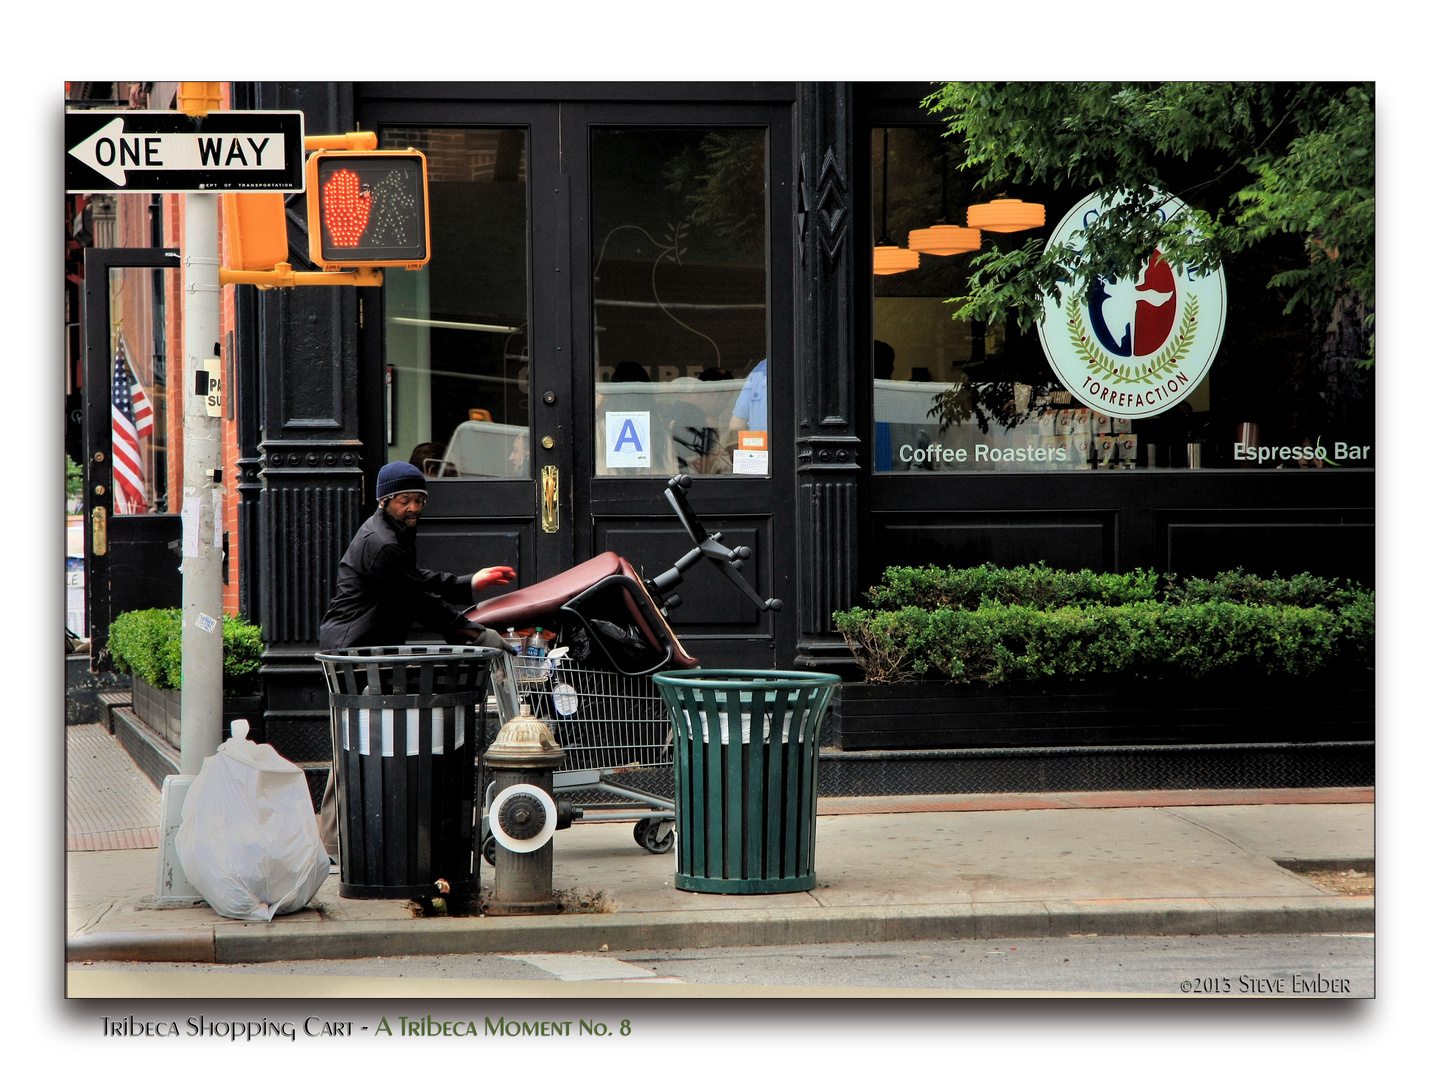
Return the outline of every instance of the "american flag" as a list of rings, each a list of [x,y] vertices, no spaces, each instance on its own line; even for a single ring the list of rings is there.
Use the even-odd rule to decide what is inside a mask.
[[[143,513],[148,511],[148,503],[145,497],[144,467],[140,449],[140,435],[135,406],[136,399],[123,353],[117,350],[115,361],[112,395],[112,458],[114,486],[114,512],[119,513]],[[147,398],[145,404],[145,432],[153,429],[153,420]]]
[[[145,438],[152,433],[154,426],[153,408],[141,382],[137,381],[132,384],[132,405],[138,437]]]

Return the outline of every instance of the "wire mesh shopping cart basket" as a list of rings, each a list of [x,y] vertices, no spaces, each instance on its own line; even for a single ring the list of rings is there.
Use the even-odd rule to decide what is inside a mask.
[[[553,776],[554,793],[584,793],[584,800],[571,795],[570,802],[584,811],[584,821],[635,821],[634,840],[650,853],[670,852],[674,844],[673,735],[666,704],[649,676],[629,676],[564,657],[554,659],[519,656],[511,660],[518,701],[529,705],[532,714],[546,721],[566,755],[565,763]]]

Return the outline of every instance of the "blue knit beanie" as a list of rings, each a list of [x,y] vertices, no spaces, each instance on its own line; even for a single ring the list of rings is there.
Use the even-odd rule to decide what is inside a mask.
[[[424,475],[417,467],[405,461],[394,461],[383,466],[378,475],[376,494],[377,500],[382,501],[391,496],[402,493],[411,492],[427,493],[427,487]]]

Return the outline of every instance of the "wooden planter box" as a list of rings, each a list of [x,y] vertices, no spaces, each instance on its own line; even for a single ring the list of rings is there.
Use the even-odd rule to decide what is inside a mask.
[[[1069,747],[1374,741],[1375,699],[1373,677],[1342,682],[1322,678],[1215,679],[1200,680],[1109,677],[1091,680],[1047,680],[996,687],[925,681],[886,684],[846,683],[840,690],[830,718],[831,744],[847,750]]]
[[[153,731],[175,749],[180,749],[181,691],[156,688],[138,676],[132,678],[132,710]],[[250,722],[249,738],[253,741],[264,741],[262,698],[257,695],[225,696],[222,706],[222,738],[229,738],[231,721],[243,718]]]

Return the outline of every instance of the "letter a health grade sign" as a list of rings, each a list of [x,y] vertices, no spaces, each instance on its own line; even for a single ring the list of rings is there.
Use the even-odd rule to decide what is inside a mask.
[[[1062,288],[1060,301],[1047,300],[1039,339],[1054,373],[1076,399],[1099,412],[1112,416],[1136,418],[1157,414],[1176,405],[1200,385],[1218,351],[1226,318],[1226,288],[1223,269],[1206,272],[1170,264],[1157,249],[1137,279],[1096,279],[1085,286]],[[1085,230],[1104,207],[1096,194],[1075,205],[1051,234],[1049,245],[1083,246]],[[1186,208],[1180,199],[1170,198],[1156,212],[1172,216]]]
[[[605,464],[607,468],[647,468],[651,467],[650,413],[646,411],[632,411],[610,412],[605,413]]]
[[[303,115],[300,111],[236,111],[213,112],[201,117],[166,111],[77,111],[65,113],[66,193],[97,193],[113,191],[152,193],[244,191],[297,192],[304,191],[304,148]]]

